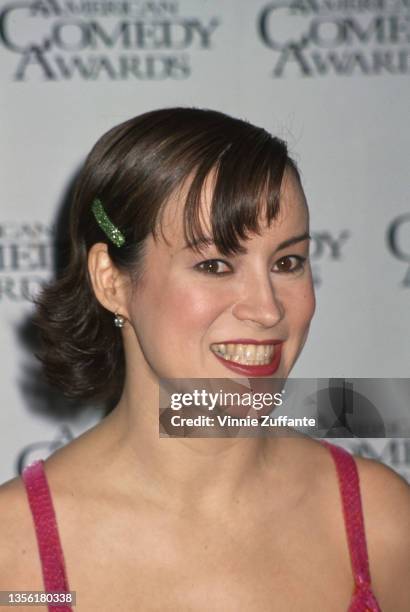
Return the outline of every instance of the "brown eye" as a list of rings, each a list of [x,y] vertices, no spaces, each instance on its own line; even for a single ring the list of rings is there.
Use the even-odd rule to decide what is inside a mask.
[[[306,259],[300,256],[293,255],[291,256],[287,256],[283,257],[276,263],[275,267],[277,272],[282,273],[293,273],[303,269],[304,264]]]
[[[196,267],[199,271],[210,274],[217,275],[221,275],[227,272],[221,269],[222,265],[227,266],[227,264],[221,260],[213,259],[214,260],[209,260],[199,263]]]

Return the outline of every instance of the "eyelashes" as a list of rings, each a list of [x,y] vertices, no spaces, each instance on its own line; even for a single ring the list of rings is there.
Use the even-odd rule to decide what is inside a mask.
[[[278,260],[275,264],[274,268],[274,272],[280,274],[285,274],[287,275],[296,273],[304,269],[305,263],[307,258],[299,255],[286,255]],[[233,272],[233,270],[231,265],[223,260],[219,259],[208,259],[196,265],[195,269],[204,274],[219,276],[224,276]],[[221,270],[222,265],[229,269],[227,270]]]

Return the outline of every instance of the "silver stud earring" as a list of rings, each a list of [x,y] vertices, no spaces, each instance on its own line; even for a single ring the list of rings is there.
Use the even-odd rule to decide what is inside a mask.
[[[116,312],[114,318],[114,323],[115,327],[119,328],[123,328],[125,324],[125,318],[120,314]]]

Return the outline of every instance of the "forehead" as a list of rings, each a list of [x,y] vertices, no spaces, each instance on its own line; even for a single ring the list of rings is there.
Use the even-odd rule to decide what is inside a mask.
[[[280,191],[280,206],[278,214],[268,227],[265,218],[265,207],[261,207],[263,217],[260,221],[261,234],[268,232],[272,234],[298,230],[302,232],[308,230],[309,220],[308,209],[305,196],[299,181],[294,175],[292,170],[287,169],[284,174]],[[164,208],[163,214],[160,221],[159,242],[172,251],[179,250],[186,245],[184,234],[184,212],[186,199],[192,179],[188,179],[178,190],[174,192]],[[200,206],[198,211],[200,223],[206,236],[212,237],[211,212],[211,207],[216,175],[213,170],[206,178],[201,191]]]

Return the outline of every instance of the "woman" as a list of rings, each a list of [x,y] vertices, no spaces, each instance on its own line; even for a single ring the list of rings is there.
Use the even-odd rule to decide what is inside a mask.
[[[249,371],[257,376],[287,377],[304,345],[315,306],[308,256],[309,234],[307,206],[296,165],[289,157],[284,143],[255,126],[214,111],[172,107],[147,113],[117,126],[102,137],[91,151],[78,181],[71,216],[71,260],[61,279],[47,288],[40,299],[38,320],[45,346],[43,360],[49,380],[71,397],[111,400],[116,406],[100,423],[51,456],[1,487],[1,590],[51,590],[50,586],[76,591],[78,612],[123,610],[222,611],[316,611],[377,610],[396,612],[409,611],[410,503],[409,487],[401,478],[377,462],[356,458],[304,436],[167,438],[158,436],[159,380],[164,379],[233,379]],[[366,541],[361,521],[360,498],[363,506]]]

